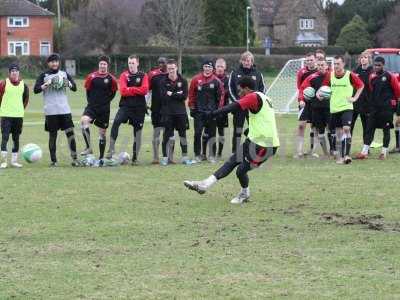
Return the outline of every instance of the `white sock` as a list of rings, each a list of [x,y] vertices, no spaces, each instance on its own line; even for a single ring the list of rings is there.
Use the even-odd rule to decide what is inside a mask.
[[[202,182],[206,185],[207,189],[208,188],[210,187],[217,182],[217,178],[213,175],[210,176]]]
[[[7,153],[9,152],[5,151],[1,151],[1,157],[4,159],[8,158],[7,157]]]
[[[368,153],[370,146],[368,145],[364,145],[362,149],[361,153],[365,155],[368,155]]]
[[[248,186],[247,188],[243,188],[242,187],[241,192],[246,194],[247,196],[250,192],[250,190]]]
[[[386,156],[388,152],[388,148],[382,147],[381,153],[385,155]]]
[[[12,153],[12,160],[13,164],[15,162],[17,162],[18,158],[18,152],[14,153]]]
[[[304,141],[304,137],[302,136],[298,136],[297,139],[297,152],[298,154],[302,154],[303,152]]]

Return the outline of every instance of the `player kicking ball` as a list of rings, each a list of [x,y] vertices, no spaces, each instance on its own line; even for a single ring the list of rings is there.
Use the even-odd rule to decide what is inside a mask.
[[[87,105],[82,116],[81,121],[82,132],[86,146],[86,149],[80,154],[85,156],[93,153],[90,140],[90,124],[92,123],[99,128],[99,152],[100,150],[99,161],[100,165],[103,165],[103,161],[106,144],[106,131],[109,125],[110,109],[111,102],[115,96],[118,88],[117,81],[113,75],[108,72],[110,60],[107,56],[100,56],[98,66],[98,71],[92,73],[88,75],[85,81],[85,86],[87,97]]]
[[[249,114],[249,125],[247,137],[241,146],[215,173],[204,180],[200,181],[184,181],[184,185],[191,190],[197,191],[200,194],[204,194],[213,185],[219,180],[227,176],[236,168],[236,174],[239,180],[241,187],[239,194],[231,200],[231,204],[241,204],[248,201],[250,197],[249,182],[248,172],[258,167],[275,154],[279,146],[279,141],[276,124],[274,110],[270,101],[265,94],[259,92],[255,92],[255,83],[250,76],[241,77],[238,83],[240,100],[213,111],[209,113],[208,118],[215,118],[222,115],[234,112],[244,111],[248,110]]]

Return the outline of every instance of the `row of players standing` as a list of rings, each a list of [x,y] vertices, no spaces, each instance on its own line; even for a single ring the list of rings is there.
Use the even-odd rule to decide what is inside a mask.
[[[384,70],[385,61],[383,57],[375,57],[374,66],[371,66],[371,55],[367,52],[362,53],[359,58],[359,65],[352,72],[345,70],[344,58],[340,56],[335,57],[332,71],[326,61],[325,54],[321,49],[316,52],[307,54],[305,60],[305,67],[298,72],[297,80],[299,107],[300,111],[297,143],[295,159],[303,157],[304,131],[307,123],[311,124],[310,141],[310,152],[313,157],[319,157],[315,152],[316,144],[313,139],[317,136],[325,157],[332,155],[336,157],[338,163],[351,163],[350,153],[353,130],[358,116],[360,116],[363,129],[363,141],[364,145],[361,153],[356,156],[357,159],[364,159],[368,157],[368,152],[377,128],[382,128],[384,134],[382,151],[379,158],[384,160],[387,156],[390,139],[390,129],[393,125],[393,112],[399,115],[400,111],[399,107],[400,87],[395,75]],[[332,95],[330,100],[319,96],[317,92],[312,99],[305,99],[303,91],[309,87],[319,90],[323,86],[331,86]],[[399,129],[396,125],[396,146],[394,152],[398,152],[400,148]],[[327,146],[325,133],[326,129],[328,133],[329,151]],[[399,125],[399,117],[395,123]],[[339,101],[341,97],[345,101]]]
[[[147,111],[146,95],[151,91],[151,116],[153,128],[153,163],[160,163],[166,165],[173,162],[174,140],[174,130],[178,131],[182,153],[182,163],[189,163],[186,130],[190,127],[186,109],[186,99],[189,98],[190,115],[194,118],[194,143],[195,163],[206,159],[207,147],[209,151],[208,161],[213,162],[222,155],[224,143],[224,130],[228,125],[228,118],[207,119],[207,113],[228,104],[230,99],[236,102],[239,98],[237,87],[240,77],[249,76],[254,80],[257,90],[261,91],[265,90],[262,74],[255,69],[253,56],[249,51],[241,54],[240,67],[228,76],[226,72],[226,61],[221,58],[215,62],[206,59],[202,65],[202,71],[192,78],[189,88],[187,80],[178,73],[177,61],[159,58],[159,67],[152,70],[147,74],[139,70],[139,58],[132,54],[128,59],[128,70],[122,73],[118,81],[109,71],[110,59],[106,56],[100,56],[98,63],[98,70],[87,75],[84,86],[86,91],[87,105],[81,118],[81,128],[85,143],[85,149],[81,154],[85,156],[94,153],[91,141],[90,123],[99,128],[99,158],[100,164],[104,162],[104,157],[111,158],[115,152],[115,146],[121,124],[128,123],[133,127],[133,136],[132,163],[137,164],[142,138],[142,131]],[[58,130],[64,131],[67,138],[73,166],[79,166],[73,120],[67,94],[67,88],[74,92],[78,89],[72,77],[60,68],[61,57],[57,54],[52,54],[47,59],[48,69],[39,75],[34,86],[34,94],[43,93],[45,120],[45,129],[49,134],[49,147],[51,166],[58,166],[57,151]],[[3,89],[7,90],[6,97],[13,86],[22,86],[20,93],[11,98],[21,98],[23,106],[18,108],[22,113],[18,113],[18,124],[6,115],[2,116],[2,160],[7,167],[7,144],[10,133],[13,137],[14,144],[12,161],[14,166],[21,166],[17,161],[17,154],[19,150],[19,136],[22,131],[23,111],[27,105],[29,92],[19,75],[19,69],[17,65],[10,67],[9,74],[17,77],[11,85],[5,80]],[[232,142],[233,153],[240,143],[244,122],[247,117],[246,112],[235,112],[233,119],[234,131]],[[112,125],[108,152],[106,154],[106,131],[109,126],[111,102],[119,89],[121,96],[118,111]],[[162,159],[159,160],[160,133],[163,132]],[[218,129],[218,152],[216,145],[216,135]]]

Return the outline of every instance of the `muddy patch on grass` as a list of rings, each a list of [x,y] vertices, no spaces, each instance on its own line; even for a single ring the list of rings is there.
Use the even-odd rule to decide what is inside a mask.
[[[378,214],[374,214],[348,215],[347,216],[337,213],[320,213],[320,219],[324,222],[338,225],[339,226],[349,226],[358,225],[365,229],[378,231],[393,232],[400,232],[400,223],[394,223],[386,222],[383,216]]]

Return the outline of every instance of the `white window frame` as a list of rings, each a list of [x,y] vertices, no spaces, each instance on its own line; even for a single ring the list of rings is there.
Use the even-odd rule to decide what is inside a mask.
[[[302,18],[299,20],[299,24],[300,30],[313,30],[314,28],[314,19],[310,18]]]
[[[47,56],[51,54],[51,42],[49,41],[40,41],[39,48],[39,52],[40,56]],[[43,44],[47,44],[48,46],[48,53],[42,53],[42,46]]]
[[[29,41],[25,41],[27,40],[23,41],[8,41],[8,55],[11,56],[16,56],[16,48],[17,44],[22,44],[22,56],[29,56],[30,54],[30,45]],[[26,44],[26,50],[28,50],[24,52],[24,44]],[[11,47],[12,44],[13,46],[13,51],[10,51]]]
[[[7,18],[7,23],[8,27],[29,27],[29,17],[19,16],[11,16]],[[19,21],[21,25],[15,25],[16,21]],[[26,20],[26,24],[24,24],[24,20]]]

